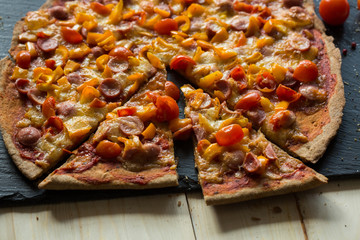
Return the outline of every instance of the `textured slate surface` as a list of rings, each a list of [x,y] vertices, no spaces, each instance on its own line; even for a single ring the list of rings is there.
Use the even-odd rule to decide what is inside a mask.
[[[360,123],[359,118],[360,86],[360,78],[358,72],[358,68],[360,72],[360,46],[356,49],[351,49],[351,42],[355,41],[360,44],[360,13],[355,6],[357,1],[351,0],[351,11],[350,16],[344,26],[338,27],[328,27],[328,35],[334,36],[336,46],[342,49],[347,49],[347,56],[343,56],[342,74],[345,85],[345,89],[347,102],[344,111],[344,115],[343,122],[336,136],[329,146],[327,151],[322,159],[313,167],[321,173],[331,178],[340,177],[356,177],[360,176]],[[196,173],[194,169],[192,145],[191,141],[175,143],[175,147],[176,155],[179,160],[179,166],[178,170],[180,177],[180,187],[157,190],[141,191],[50,191],[38,190],[33,183],[23,177],[13,164],[7,152],[1,138],[0,140],[0,206],[10,205],[42,203],[77,200],[85,200],[149,194],[191,191],[200,189],[197,183]],[[9,48],[14,24],[29,11],[38,9],[44,1],[42,0],[13,0],[10,2],[6,0],[0,0],[0,58],[5,57]],[[179,85],[186,83],[186,80],[174,73],[170,72],[168,77]],[[180,107],[184,105],[184,102],[179,102]],[[316,0],[316,4],[318,7],[318,0]]]

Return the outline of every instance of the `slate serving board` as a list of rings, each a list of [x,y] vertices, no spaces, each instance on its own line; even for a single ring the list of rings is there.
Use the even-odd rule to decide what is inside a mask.
[[[342,124],[337,135],[331,143],[322,159],[313,167],[318,171],[331,179],[339,177],[360,177],[360,123],[359,119],[360,87],[360,78],[358,72],[360,68],[360,46],[355,49],[351,49],[351,43],[356,42],[360,44],[360,11],[356,10],[356,0],[349,0],[351,8],[349,17],[344,25],[339,27],[333,27],[327,26],[327,34],[335,37],[335,44],[340,50],[347,49],[347,56],[343,54],[342,75],[345,86],[346,102]],[[56,202],[63,201],[86,200],[101,199],[158,193],[169,193],[191,191],[199,191],[200,187],[197,183],[197,176],[194,167],[192,145],[191,141],[175,143],[175,154],[179,161],[178,171],[180,178],[180,186],[164,189],[139,191],[123,190],[99,191],[47,191],[37,189],[35,183],[27,180],[17,169],[12,162],[0,137],[0,207],[12,205]],[[43,4],[44,0],[0,0],[0,58],[7,56],[10,45],[14,24],[29,11],[37,10]],[[173,81],[179,86],[188,82],[174,72],[169,72],[169,79]],[[182,110],[185,102],[179,102],[180,107]],[[315,0],[317,7],[320,0]]]

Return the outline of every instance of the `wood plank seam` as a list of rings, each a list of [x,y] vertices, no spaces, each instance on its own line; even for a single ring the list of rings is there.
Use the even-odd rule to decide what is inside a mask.
[[[189,214],[190,219],[192,226],[194,237],[195,240],[197,240],[197,238],[194,224],[193,219],[193,217],[191,211],[189,202],[188,198],[188,194],[186,192],[185,194],[186,202]]]
[[[303,215],[301,211],[299,199],[295,193],[293,195],[295,199],[296,207],[297,210],[299,215],[301,226],[304,234],[304,238],[305,240],[309,240],[308,237],[308,236],[305,223],[304,224],[304,219]]]

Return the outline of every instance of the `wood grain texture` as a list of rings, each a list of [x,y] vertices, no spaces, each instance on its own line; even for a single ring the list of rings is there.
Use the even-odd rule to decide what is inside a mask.
[[[315,190],[297,194],[297,196],[307,233],[310,240],[315,239],[360,239],[360,206],[359,202],[360,196],[360,179],[356,180],[347,180],[332,182]]]
[[[136,197],[96,201],[67,203],[0,209],[0,240],[20,240],[24,239],[28,240],[69,239],[84,239],[88,240],[95,239],[168,239],[194,239],[193,230],[186,200],[185,194],[175,194],[171,195],[160,195],[144,197]]]
[[[296,205],[294,195],[290,195],[268,198],[229,205],[219,206],[206,206],[201,193],[192,193],[187,195],[194,228],[197,239],[275,239],[277,240],[304,239],[304,234],[302,228],[300,219]]]

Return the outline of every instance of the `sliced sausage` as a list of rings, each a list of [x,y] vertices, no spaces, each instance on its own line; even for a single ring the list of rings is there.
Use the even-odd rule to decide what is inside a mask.
[[[192,125],[190,124],[176,131],[173,135],[174,139],[178,140],[182,140],[183,141],[189,139],[193,129],[192,130]]]
[[[41,136],[41,131],[33,127],[24,127],[26,128],[22,128],[17,134],[16,137],[17,139],[22,145],[27,146],[31,146],[35,145],[40,138]]]
[[[127,116],[123,117],[120,117],[118,120],[120,124],[120,130],[126,135],[138,135],[142,133],[144,129],[144,125],[140,118],[136,116]]]
[[[57,115],[61,115],[65,117],[70,116],[74,114],[76,110],[75,106],[75,102],[71,101],[66,101],[64,102],[58,103],[56,107],[56,113]]]
[[[80,33],[83,37],[84,38],[86,39],[88,34],[88,30],[86,28],[82,27],[80,30]]]
[[[283,4],[286,8],[290,8],[294,6],[302,6],[303,2],[303,0],[283,0]]]
[[[106,78],[108,79],[104,79],[99,86],[99,89],[101,93],[105,98],[110,99],[114,99],[120,96],[120,95],[122,91],[122,87],[119,81],[116,80],[112,78]]]
[[[193,125],[193,130],[195,134],[196,138],[198,142],[206,138],[207,134],[207,133],[203,127],[200,127],[200,125],[195,125],[194,127]]]
[[[79,73],[75,72],[71,73],[66,76],[68,81],[69,81],[69,83],[78,85],[82,84],[83,80],[83,79]]]
[[[245,159],[243,163],[243,167],[246,172],[250,173],[254,173],[260,170],[261,165],[260,162],[257,158],[253,153],[250,152],[246,154]]]
[[[92,53],[95,58],[97,58],[106,53],[106,51],[102,48],[98,46],[91,48]]]
[[[51,52],[55,50],[58,46],[58,41],[56,39],[50,38],[38,38],[37,43],[38,47],[44,52]]]
[[[217,6],[218,6],[220,11],[232,11],[233,9],[233,4],[231,0],[218,0],[215,2]]]
[[[305,84],[299,87],[299,91],[302,95],[304,97],[309,100],[316,101],[321,101],[321,102],[326,100],[326,94],[325,90],[319,88],[319,87],[311,85],[307,85]]]
[[[212,104],[212,100],[210,96],[208,95],[210,94],[205,93],[201,95],[203,96],[201,100],[202,100],[201,105],[200,103],[199,109],[207,108]]]
[[[230,96],[232,92],[231,87],[229,82],[225,80],[220,80],[215,82],[215,86],[218,90],[222,92],[226,100],[227,99],[230,97]]]
[[[221,30],[221,26],[217,23],[214,21],[209,21],[208,23],[207,21],[206,28],[207,34],[210,40],[211,39],[215,36],[215,35],[217,32]]]
[[[230,23],[230,27],[233,29],[237,31],[241,31],[245,32],[247,29],[249,24],[249,20],[238,15],[236,15],[231,19]]]
[[[55,18],[60,20],[64,20],[68,19],[68,13],[66,8],[62,6],[55,6],[49,9],[49,11],[51,16]]]
[[[291,45],[293,49],[304,52],[305,51],[309,50],[311,46],[311,44],[310,40],[306,38],[301,36],[302,37],[294,37],[291,39],[290,40],[290,45]]]
[[[28,89],[27,96],[31,101],[34,104],[42,105],[44,102],[46,98],[47,94],[46,92],[41,91],[36,88],[33,88],[29,90]]]
[[[291,126],[295,121],[296,120],[296,116],[294,112],[289,110],[281,110],[279,111],[278,111],[271,117],[270,122],[274,125],[274,129],[287,128]]]
[[[129,67],[129,62],[124,60],[119,60],[115,58],[111,58],[108,63],[109,68],[115,73],[122,72],[126,71]]]
[[[246,114],[247,116],[251,121],[255,129],[259,129],[266,118],[266,114],[263,110],[259,109],[255,109],[253,110],[248,110]]]
[[[142,146],[144,153],[145,151],[145,154],[147,158],[148,159],[152,159],[157,158],[160,153],[161,150],[159,146],[153,143],[146,143]]]
[[[273,160],[277,159],[276,153],[275,152],[271,144],[269,143],[264,150],[263,153],[268,159]]]
[[[27,94],[30,89],[30,81],[27,79],[20,79],[20,78],[16,80],[15,85],[15,86],[20,93],[23,94]]]
[[[134,23],[132,22],[121,22],[121,24],[117,26],[116,31],[121,34],[125,34],[129,32],[133,27]]]
[[[303,8],[298,6],[294,6],[289,9],[290,13],[290,16],[295,19],[302,21],[309,21],[311,20],[311,16],[306,9]]]
[[[288,71],[287,71],[285,75],[285,79],[281,82],[281,84],[287,87],[294,88],[294,87],[298,82],[293,78],[293,74],[290,70]]]
[[[235,151],[230,151],[224,152],[223,156],[222,157],[222,161],[224,162],[225,166],[233,170],[239,170],[239,168],[243,163],[245,156],[244,152],[243,152],[240,150],[233,150]]]

